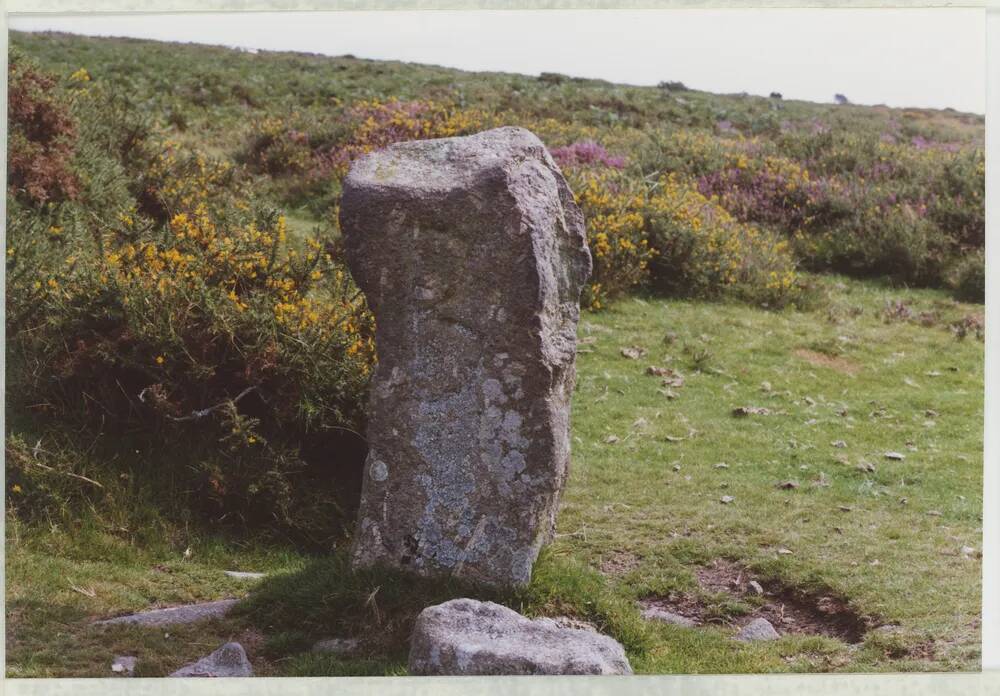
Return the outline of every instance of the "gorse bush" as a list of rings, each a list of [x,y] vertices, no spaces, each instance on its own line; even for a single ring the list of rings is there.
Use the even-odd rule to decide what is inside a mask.
[[[701,193],[694,182],[674,173],[660,178],[651,185],[637,182],[613,167],[588,167],[579,170],[569,168],[571,182],[587,222],[588,241],[594,261],[594,271],[582,302],[594,310],[604,307],[608,300],[636,288],[650,288],[667,294],[710,298],[724,295],[778,308],[794,300],[799,290],[790,243],[779,234],[760,227],[739,222],[715,200]]]
[[[794,260],[787,240],[769,229],[737,222],[716,200],[705,197],[693,183],[673,174],[661,178],[647,204],[647,217],[652,245],[655,252],[652,281],[654,288],[674,294],[701,297],[711,297],[727,294],[758,304],[779,307],[795,300],[799,290]]]
[[[79,185],[77,177],[71,169],[71,161],[77,134],[77,126],[70,113],[69,99],[54,90],[57,79],[40,71],[18,51],[11,51],[9,58],[8,81],[8,190],[16,197],[35,203],[71,199],[78,193]],[[90,80],[86,71],[79,71],[69,79],[78,81]]]
[[[581,304],[592,309],[601,309],[609,300],[645,283],[648,279],[649,265],[655,254],[650,247],[643,212],[646,193],[614,168],[588,168],[581,171],[568,170],[577,205],[581,207],[586,222],[588,243],[593,261],[593,271],[589,283],[584,289]]]
[[[150,448],[141,457],[182,440],[193,458],[175,464],[178,487],[196,498],[192,505],[219,519],[249,523],[264,520],[323,545],[339,533],[354,491],[335,489],[360,463],[358,442],[348,445],[342,458],[328,447],[332,431],[359,432],[364,426],[363,399],[374,356],[371,321],[362,298],[321,232],[308,239],[289,239],[283,215],[244,196],[239,174],[230,166],[166,142],[139,176],[129,177],[125,162],[109,169],[157,204],[144,213],[138,199],[99,212],[78,204],[74,209],[22,211],[8,230],[7,287],[9,386],[18,403],[35,404],[38,417],[98,432],[133,432]],[[53,213],[78,224],[49,225]],[[315,478],[318,485],[292,485],[303,479]],[[101,109],[103,103],[92,99],[85,108]]]

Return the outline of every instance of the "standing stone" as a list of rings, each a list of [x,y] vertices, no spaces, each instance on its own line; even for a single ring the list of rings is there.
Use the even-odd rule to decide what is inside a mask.
[[[570,448],[569,423],[580,293],[591,271],[583,218],[558,167],[535,135],[521,128],[499,128],[472,136],[396,144],[357,160],[345,181],[340,216],[349,266],[375,317],[378,361],[371,389],[368,455],[352,561],[355,568],[384,564],[428,575],[451,574],[495,585],[527,584],[539,548],[551,537],[559,495],[566,479]]]

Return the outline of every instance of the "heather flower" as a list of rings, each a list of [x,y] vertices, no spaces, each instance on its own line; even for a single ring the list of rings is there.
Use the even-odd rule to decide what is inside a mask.
[[[555,148],[550,151],[553,157],[561,167],[586,166],[596,165],[616,169],[623,169],[626,164],[626,158],[610,154],[603,146],[593,140],[585,140],[572,143],[567,146]]]

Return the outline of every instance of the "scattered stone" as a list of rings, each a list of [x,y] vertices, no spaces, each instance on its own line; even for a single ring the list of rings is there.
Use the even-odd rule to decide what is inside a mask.
[[[832,447],[839,448],[845,448],[847,447],[847,443],[843,440],[836,440],[831,443]]]
[[[119,676],[128,677],[133,676],[137,662],[137,658],[133,656],[116,656],[113,661],[111,667],[112,672]]]
[[[729,469],[729,465],[725,463],[718,463],[714,465],[715,470],[716,469]]]
[[[657,621],[685,627],[693,627],[697,625],[695,621],[687,617],[653,606],[642,610],[641,615],[644,619]]]
[[[193,663],[189,664],[170,674],[169,677],[203,677],[212,678],[253,677],[252,667],[241,644],[236,642],[231,642],[224,645],[209,655]]]
[[[745,417],[751,415],[770,415],[770,409],[764,407],[746,406],[736,407],[732,412],[732,415],[736,417]]]
[[[763,381],[761,384],[761,391],[766,393],[770,393],[773,389],[771,383],[768,381]]]
[[[637,360],[647,353],[644,349],[638,346],[622,347],[621,350],[621,355],[629,359]]]
[[[682,388],[685,384],[685,379],[681,373],[672,370],[671,373],[664,377],[661,384],[665,388],[670,392],[670,388]]]
[[[795,489],[799,487],[799,482],[792,480],[786,480],[777,484],[777,488],[786,490]]]
[[[233,571],[228,571],[223,571],[227,576],[238,579],[261,579],[267,576],[265,573],[255,572]]]
[[[901,453],[893,451],[889,451],[884,453],[884,457],[887,459],[900,461],[905,459],[905,455]]]
[[[979,552],[973,547],[967,546],[963,546],[960,550],[961,555],[965,558],[981,558],[982,556],[981,552]]]
[[[670,375],[673,371],[669,368],[660,367],[654,366],[649,366],[646,371],[647,376],[648,375],[661,377]]]
[[[411,675],[502,675],[631,674],[632,670],[622,646],[610,637],[592,631],[562,627],[552,619],[531,620],[502,605],[468,599],[457,599],[423,609],[414,624],[408,666]]]
[[[753,590],[757,595],[764,595],[764,590],[762,586],[759,582],[755,580],[751,580],[748,584]]]
[[[570,448],[569,415],[574,382],[579,296],[592,268],[582,215],[559,169],[537,136],[521,128],[505,127],[470,136],[398,143],[355,160],[344,183],[340,217],[348,264],[376,319],[377,364],[370,390],[369,448],[351,562],[354,569],[382,564],[426,575],[460,576],[495,586],[525,585],[541,546],[552,537],[559,498],[566,479]]]
[[[318,653],[349,654],[355,652],[358,648],[360,644],[357,639],[349,638],[331,638],[316,642],[312,647],[312,652]]]
[[[94,625],[124,624],[122,623],[155,626],[161,626],[190,623],[223,616],[240,600],[231,599],[209,602],[154,610],[96,621]]]
[[[785,548],[779,548],[776,552],[780,555],[792,555],[793,553],[794,552],[789,549]]]
[[[756,618],[744,627],[736,636],[736,640],[745,642],[777,640],[780,636],[771,623],[765,619],[761,618]]]
[[[731,504],[735,499],[733,496],[725,495],[720,498],[720,502],[723,504]]]

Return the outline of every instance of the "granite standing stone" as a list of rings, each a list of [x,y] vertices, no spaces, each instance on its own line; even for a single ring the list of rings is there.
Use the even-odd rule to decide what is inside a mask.
[[[527,583],[540,548],[552,535],[559,496],[566,478],[570,451],[569,422],[580,293],[592,270],[582,215],[562,174],[539,139],[524,128],[501,128],[466,137],[401,143],[357,159],[345,181],[340,216],[349,266],[376,319],[377,366],[371,387],[368,455],[352,561],[355,568],[383,564],[427,575],[456,575],[500,586]]]

